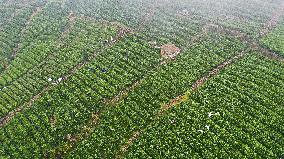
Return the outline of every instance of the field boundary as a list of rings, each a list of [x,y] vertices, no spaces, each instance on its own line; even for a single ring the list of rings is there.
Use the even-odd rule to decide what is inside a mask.
[[[123,138],[126,142],[118,145],[119,147],[114,158],[123,158],[126,154],[133,143],[145,132],[146,128],[150,126],[155,122],[169,110],[174,107],[184,102],[188,101],[191,93],[197,91],[209,81],[219,75],[219,73],[248,55],[253,51],[256,51],[263,56],[276,61],[284,62],[284,57],[270,49],[264,46],[259,42],[251,37],[247,34],[240,31],[209,22],[204,25],[200,33],[191,39],[190,45],[200,42],[200,38],[206,37],[209,32],[215,32],[233,37],[239,40],[248,46],[242,49],[242,51],[237,52],[212,68],[205,73],[189,86],[189,91],[170,100],[166,104],[162,105],[157,114],[153,114],[154,118],[140,129],[131,132],[131,136]],[[13,120],[15,116],[25,110],[33,107],[33,104],[47,92],[69,79],[73,75],[88,64],[101,53],[110,48],[122,39],[131,34],[135,34],[135,31],[141,31],[147,24],[155,14],[155,9],[157,6],[157,0],[150,8],[149,11],[141,21],[136,29],[125,28],[118,25],[118,31],[115,37],[106,43],[105,47],[92,51],[93,54],[85,59],[76,63],[64,74],[62,76],[60,81],[52,85],[46,85],[38,92],[34,92],[35,95],[26,102],[22,104],[18,104],[16,108],[8,113],[0,119],[0,129],[9,124],[11,120]],[[60,156],[60,158],[75,148],[77,143],[82,141],[92,134],[93,131],[101,120],[101,115],[106,109],[101,110],[103,111],[95,112],[94,111],[89,121],[80,125],[80,132],[76,134],[67,134],[67,141],[51,150],[55,150],[46,153],[51,153],[51,155]],[[131,86],[125,87],[109,99],[103,99],[102,103],[106,105],[115,105],[128,96],[128,94],[140,85],[150,74],[146,73],[140,79],[131,81]],[[281,5],[281,11],[279,14],[279,10],[275,11],[275,12],[270,20],[260,32],[259,37],[266,36],[279,22],[281,15],[284,15],[284,1]],[[70,32],[77,18],[72,11],[71,11],[68,17],[68,24],[57,41],[59,41],[57,47],[60,48],[64,43],[63,41]],[[31,21],[42,9],[41,7],[37,7],[35,12],[31,16],[26,26],[28,26]],[[23,74],[24,75],[34,70],[34,68],[45,64],[46,61],[41,61]],[[168,60],[161,63],[155,64],[153,68],[150,68],[150,72],[161,67],[163,64],[167,64]],[[13,50],[12,58],[16,57],[20,47],[19,42]],[[57,54],[52,53],[47,55],[48,60],[49,59],[55,58]],[[21,31],[25,32],[26,27]],[[16,79],[11,82],[12,83],[18,79]]]
[[[202,86],[209,80],[219,74],[220,72],[221,71],[247,55],[250,49],[246,49],[238,53],[227,59],[213,68],[213,69],[203,76],[195,81],[192,85],[191,87],[191,91],[189,91],[172,99],[167,103],[161,106],[160,110],[159,110],[154,119],[152,122],[153,122],[165,114],[165,112],[173,107],[182,103],[188,100],[191,93],[197,90]],[[145,129],[144,127],[143,129],[135,131],[131,137],[130,135],[130,137],[125,144],[121,145],[117,153],[116,158],[123,158],[123,156],[127,153],[128,149],[141,135]],[[152,123],[148,124],[149,125]]]
[[[65,37],[67,33],[69,33],[70,28],[68,27],[72,27],[73,23],[70,22],[70,16],[71,12],[68,17],[68,24],[61,33],[61,34],[60,38],[59,36],[56,43],[58,43],[57,47],[62,45],[62,42],[63,38],[61,36],[65,35]],[[45,63],[47,61],[45,60],[37,64],[27,71],[21,74],[20,76],[28,73],[32,71],[35,67],[39,67]],[[48,54],[45,58],[45,59],[49,59],[53,56],[55,55],[52,54]],[[20,45],[19,43],[17,48],[13,48],[17,50],[15,51],[18,52],[18,51],[20,48],[19,44]],[[15,58],[16,58],[17,53],[15,53],[14,59]],[[10,66],[10,65],[5,69],[6,71]],[[11,83],[14,81],[9,82]],[[74,18],[73,21],[75,20]]]
[[[145,130],[146,129],[141,129],[143,130],[136,131],[132,134],[125,144],[124,144],[121,146],[120,147],[117,153],[116,154],[115,159],[122,159],[125,154],[128,150],[131,145],[136,141]]]
[[[206,35],[210,29],[211,31],[216,31],[223,34],[232,36],[240,40],[247,45],[252,48],[244,50],[230,58],[218,65],[201,78],[197,80],[192,84],[191,91],[184,93],[186,94],[180,95],[171,100],[166,104],[162,106],[156,117],[154,121],[161,116],[165,114],[165,112],[175,106],[187,101],[191,93],[198,90],[201,86],[203,86],[206,82],[220,73],[220,71],[247,55],[250,50],[260,51],[262,55],[271,59],[279,61],[284,62],[284,57],[283,57],[269,49],[266,48],[262,46],[257,42],[251,39],[248,35],[237,30],[232,29],[228,29],[224,27],[219,25],[213,24],[209,22],[209,23],[205,24],[200,35],[201,37],[205,34]],[[145,129],[146,128],[139,130],[134,132],[133,135],[126,141],[128,142],[123,145],[121,145],[120,149],[118,151],[116,158],[123,158],[126,152],[127,154],[128,149],[141,135]],[[280,16],[278,14],[275,19],[275,17],[273,17],[274,21],[273,26],[272,24],[270,28],[269,26],[268,32],[274,27],[276,26],[279,21]],[[282,13],[284,10],[284,1],[282,4]],[[148,124],[149,125],[152,123]]]
[[[284,14],[284,0],[280,5],[280,7],[273,12],[272,15],[272,16],[269,21],[267,21],[263,28],[261,30],[259,34],[259,37],[257,38],[260,38],[267,35],[271,30],[277,26],[280,21],[281,16],[283,16]]]
[[[46,86],[38,93],[32,97],[31,97],[29,101],[22,104],[22,106],[15,108],[14,111],[7,113],[7,115],[0,118],[0,128],[7,124],[11,119],[14,116],[18,113],[22,111],[24,106],[27,105],[27,108],[31,106],[33,102],[37,100],[42,94],[46,92],[60,83],[59,81],[56,85]],[[114,37],[112,41],[110,41],[106,44],[106,48],[110,47],[127,34],[129,33],[133,34],[132,30],[122,27],[119,24],[115,25],[119,30],[118,33],[119,34],[115,37]],[[62,81],[66,80],[68,78],[72,75],[79,69],[96,57],[97,53],[94,53],[93,55],[89,57],[86,61],[83,61],[79,63],[69,70],[67,74],[66,75],[62,77]],[[74,23],[76,16],[74,16],[72,12],[70,12],[69,17],[69,25],[67,26],[66,27],[62,33],[62,35],[65,34],[69,33],[69,27],[72,27]],[[22,74],[24,75],[29,73],[33,71],[34,69],[35,68],[40,67],[46,63],[46,61],[42,61],[42,62],[36,65],[31,69]],[[49,59],[54,58],[54,54],[50,54],[46,57]],[[62,39],[63,38],[59,38],[57,43],[61,43]],[[17,80],[15,80],[10,83],[12,83]]]
[[[56,85],[53,85],[45,86],[40,93],[37,94],[32,97],[31,100],[30,100],[21,106],[10,112],[5,116],[0,119],[0,128],[4,127],[6,125],[12,120],[14,116],[21,112],[25,109],[30,108],[35,101],[36,100],[39,98],[46,92],[57,85],[65,81],[77,71],[83,67],[87,64],[91,62],[91,60],[95,58],[97,56],[98,52],[94,52],[93,55],[88,58],[88,60],[80,62],[68,71],[68,73],[63,76],[61,82],[56,83]],[[103,50],[99,51],[100,52],[106,49],[111,47],[115,44],[120,40],[130,33],[133,33],[129,30],[122,28],[120,28],[115,38],[113,38],[113,40],[108,42]]]
[[[217,32],[234,37],[238,39],[245,44],[249,46],[252,50],[257,51],[264,56],[272,60],[281,61],[279,62],[284,62],[284,56],[281,55],[268,48],[261,45],[258,41],[254,40],[245,33],[241,32],[238,30],[227,28],[220,25],[214,24],[210,23],[212,24],[206,26],[208,30],[214,31]]]

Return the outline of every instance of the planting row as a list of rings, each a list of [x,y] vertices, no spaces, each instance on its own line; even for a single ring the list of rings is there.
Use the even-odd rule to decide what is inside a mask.
[[[21,76],[21,70],[25,70],[25,68],[30,66],[33,62],[18,65],[6,78],[6,80],[8,76],[12,82],[2,88],[1,87],[0,95],[1,101],[0,116],[3,117],[9,112],[20,106],[25,102],[30,100],[32,97],[40,92],[45,88],[49,86],[55,85],[59,82],[62,81],[65,75],[78,64],[88,59],[89,57],[99,53],[98,49],[99,50],[104,47],[105,41],[110,39],[115,36],[117,31],[115,28],[95,23],[91,23],[79,20],[75,25],[69,36],[66,39],[67,43],[61,47],[57,48],[52,48],[47,49],[46,45],[37,45],[33,48],[38,52],[45,54],[47,54],[53,51],[52,56],[48,56],[47,58],[43,59],[44,61],[36,65],[26,73]],[[26,57],[26,61],[34,61],[37,59],[38,55],[30,53]],[[12,79],[13,74],[19,77],[16,79]]]
[[[249,1],[242,0],[236,1],[230,0],[204,1],[194,0],[188,1],[179,0],[175,1],[160,2],[156,10],[158,12],[157,14],[165,12],[167,13],[171,13],[172,17],[178,19],[182,18],[182,22],[188,22],[197,21],[200,25],[207,22],[211,22],[226,26],[227,27],[245,32],[253,37],[258,37],[260,31],[267,23],[271,19],[277,17],[277,14],[279,14],[283,2],[281,0],[277,0],[272,3],[271,2]],[[162,12],[158,10],[163,10]]]
[[[15,58],[10,65],[6,67],[5,71],[0,74],[0,81],[2,88],[25,73],[29,69],[36,64],[37,64],[45,59],[47,54],[51,52],[53,47],[56,46],[56,39],[58,39],[65,26],[67,22],[67,11],[62,9],[60,3],[49,3],[42,9],[34,9],[33,14],[36,14],[30,21],[28,26],[22,26],[19,33],[13,31],[15,28],[15,26],[11,26],[12,33],[17,35],[17,41],[13,42],[10,49],[8,50],[7,55],[11,58]],[[24,30],[23,27],[27,27]],[[14,50],[13,48],[18,48]]]
[[[113,22],[119,22],[128,26],[135,28],[139,26],[141,21],[148,13],[148,11],[151,5],[152,5],[152,1],[148,0],[143,1],[133,0],[123,0],[119,1],[109,0],[95,0],[97,1],[87,0],[76,1],[74,0],[67,0],[66,3],[67,8],[73,10],[76,14],[86,16],[93,17],[97,19],[110,21]]]
[[[284,25],[280,25],[274,29],[265,37],[260,40],[262,44],[269,48],[270,49],[277,52],[278,53],[284,56]],[[284,23],[284,18],[283,21]]]
[[[46,4],[46,0],[31,0],[27,1],[23,0],[2,0],[0,1],[0,5],[2,5],[8,7],[21,8],[34,6],[35,7],[43,5],[45,2]]]
[[[225,60],[225,58],[233,55],[243,49],[244,46],[239,42],[219,35],[219,39],[215,39],[215,36],[210,37],[206,40],[189,48],[182,53],[175,62],[162,66],[154,72],[148,77],[144,79],[142,83],[132,91],[129,92],[127,97],[121,100],[113,106],[103,105],[107,108],[102,112],[101,111],[98,121],[98,125],[93,128],[93,133],[87,138],[78,144],[75,150],[67,157],[74,158],[113,158],[118,157],[122,149],[123,145],[127,143],[129,138],[137,131],[139,131],[145,127],[148,123],[154,120],[155,116],[163,105],[169,102],[169,100],[179,95],[183,92],[191,88],[193,82],[202,76],[213,67]],[[218,50],[222,48],[227,51]]]
[[[18,115],[6,126],[1,129],[1,142],[5,145],[1,151],[3,156],[11,156],[15,158],[22,156],[29,158],[33,157],[40,158],[44,156],[48,156],[52,158],[69,142],[68,134],[72,135],[81,132],[85,125],[92,117],[93,113],[99,111],[103,108],[100,104],[103,100],[113,97],[121,90],[129,86],[134,82],[141,79],[147,73],[158,65],[161,61],[158,50],[151,48],[149,44],[141,39],[141,37],[131,36],[121,41],[97,56],[91,63],[87,65],[61,84],[46,93],[33,104],[31,108]]]
[[[138,80],[156,65],[160,63],[159,53],[153,49],[149,49],[149,44],[138,39],[142,37],[134,37],[117,44],[98,57],[89,65],[77,73],[65,82],[59,85],[54,89],[45,94],[29,109],[18,115],[6,126],[1,129],[1,141],[6,145],[2,150],[4,156],[11,156],[15,158],[20,156],[33,157],[60,155],[69,149],[65,146],[79,138],[76,134],[89,130],[88,123],[93,120],[94,116],[106,108],[112,110],[100,100],[113,97],[120,90]],[[136,97],[138,101],[144,107],[146,98],[150,99],[156,104],[163,101],[165,102],[177,94],[185,90],[184,86],[190,87],[191,82],[188,82],[187,76],[193,80],[218,63],[224,60],[227,51],[234,53],[240,51],[243,47],[239,42],[225,37],[219,40],[210,40],[204,41],[200,44],[195,46],[185,53],[174,62],[160,68],[158,73],[154,73],[145,79],[146,82],[136,91],[131,93],[130,101],[125,108],[129,107]],[[226,51],[216,52],[221,44]],[[171,90],[171,84],[176,84],[177,90]],[[45,125],[45,127],[39,127],[39,125]],[[158,100],[154,96],[159,96]],[[100,132],[104,129],[98,129]],[[147,92],[151,94],[143,94]],[[104,143],[109,144],[110,142]]]
[[[112,0],[102,1],[96,1],[84,0],[77,2],[70,0],[65,2],[68,9],[74,10],[77,14],[110,21],[117,21],[131,27],[144,30],[152,39],[158,42],[173,41],[178,44],[184,45],[188,43],[192,36],[200,32],[202,26],[206,23],[211,22],[219,24],[229,28],[239,30],[248,34],[252,37],[258,37],[261,29],[265,27],[270,20],[276,20],[281,8],[282,2],[281,0],[277,0],[273,2],[247,1],[246,0],[236,1],[221,0],[209,2],[196,0],[186,1],[182,0],[172,1],[143,1],[143,2],[135,0],[130,1],[128,0],[116,1]]]
[[[126,158],[186,158],[190,156],[192,158],[281,158],[284,154],[284,145],[283,122],[284,108],[283,110],[284,67],[279,63],[264,58],[254,54],[247,58],[243,59],[226,70],[200,88],[197,92],[193,92],[189,97],[188,101],[176,106],[170,110],[162,117],[147,126],[144,132],[134,144],[130,148]]]
[[[141,31],[145,33],[152,41],[158,44],[171,42],[180,45],[178,46],[186,47],[191,44],[191,41],[194,36],[201,33],[202,27],[205,23],[205,22],[200,21],[200,17],[198,17],[194,15],[192,15],[188,17],[180,13],[179,15],[178,12],[174,7],[172,8],[166,4],[162,3],[158,3],[156,7],[152,10],[152,15],[149,15],[144,25],[141,29]]]
[[[75,11],[79,15],[91,17],[102,20],[112,21],[116,21],[141,31],[147,35],[149,39],[155,41],[159,44],[163,43],[170,42],[181,45],[188,43],[191,37],[198,33],[200,30],[199,18],[190,19],[192,17],[188,17],[177,14],[176,6],[171,6],[168,2],[154,1],[148,1],[128,0],[116,1],[112,0],[102,1],[95,1],[85,0],[77,2],[70,0],[66,2],[66,6],[70,9]]]
[[[12,15],[8,15],[8,17],[4,19],[0,19],[1,23],[2,21],[4,23],[0,24],[1,28],[2,28],[0,32],[0,73],[6,68],[7,68],[11,60],[12,60],[13,48],[17,47],[17,45],[19,42],[19,37],[20,39],[22,29],[24,28],[31,15],[34,9],[30,8],[20,9],[16,10],[12,9],[8,8],[10,9],[5,9],[5,13],[7,13],[6,10],[13,10]],[[1,15],[0,16],[2,18],[5,16]]]
[[[15,13],[16,9],[14,8],[6,8],[2,7],[4,8],[1,7],[0,12],[0,26],[1,26],[10,20],[11,17],[13,17],[13,13]]]

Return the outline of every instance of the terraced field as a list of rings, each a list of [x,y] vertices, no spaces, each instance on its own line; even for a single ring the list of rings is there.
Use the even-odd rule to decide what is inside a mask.
[[[65,0],[0,0],[0,158],[22,159],[27,158],[191,158],[275,158],[280,159],[284,157],[284,63],[284,2],[280,0],[263,1],[225,0],[206,1],[194,0]]]

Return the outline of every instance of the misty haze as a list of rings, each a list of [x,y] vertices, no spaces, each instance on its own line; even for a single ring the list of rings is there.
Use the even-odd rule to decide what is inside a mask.
[[[217,158],[245,158],[284,159],[284,0],[0,0],[0,159],[95,159],[178,158],[212,159]]]

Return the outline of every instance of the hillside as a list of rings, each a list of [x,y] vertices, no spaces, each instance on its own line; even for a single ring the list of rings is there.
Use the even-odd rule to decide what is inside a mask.
[[[8,159],[53,158],[208,158],[271,158],[282,159],[284,155],[284,17],[284,0],[278,0],[165,0],[0,0],[0,158]]]

